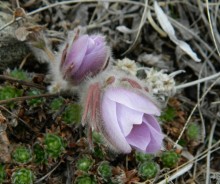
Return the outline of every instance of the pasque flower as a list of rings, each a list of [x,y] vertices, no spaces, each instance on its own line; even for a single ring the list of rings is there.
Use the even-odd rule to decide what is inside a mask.
[[[123,153],[129,153],[133,148],[146,153],[155,153],[161,149],[163,136],[158,122],[155,116],[160,116],[160,110],[150,95],[149,89],[144,89],[140,81],[134,77],[130,78],[125,75],[121,74],[117,70],[117,76],[111,70],[111,74],[106,74],[106,71],[93,81],[89,81],[88,90],[86,94],[84,105],[84,112],[82,122],[88,122],[91,129],[101,132],[108,143],[115,151]]]
[[[66,45],[65,49],[63,51],[61,63],[60,68],[63,75],[65,79],[70,80],[72,83],[77,84],[81,82],[83,80],[88,76],[93,76],[106,67],[108,58],[109,56],[109,50],[107,46],[106,45],[105,38],[101,35],[84,35],[80,36],[76,35],[72,43]]]
[[[65,89],[74,85],[78,85],[82,83],[86,78],[95,76],[98,73],[103,70],[107,67],[110,54],[110,49],[106,44],[105,37],[99,34],[87,35],[88,34],[83,35],[79,35],[79,32],[73,32],[75,33],[70,32],[68,38],[67,42],[61,47],[59,52],[55,61],[51,63],[51,70],[53,77],[54,82],[53,82],[51,88],[50,86],[50,91],[59,91]]]

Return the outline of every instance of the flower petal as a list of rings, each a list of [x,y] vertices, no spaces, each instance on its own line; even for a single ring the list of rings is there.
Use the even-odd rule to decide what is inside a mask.
[[[144,121],[151,125],[151,127],[153,127],[157,132],[162,133],[161,128],[157,120],[154,116],[146,114],[144,114],[143,121]]]
[[[101,112],[103,120],[103,127],[106,132],[107,135],[104,134],[105,138],[110,142],[115,149],[121,152],[125,153],[129,153],[131,152],[131,148],[129,144],[127,142],[119,126],[116,115],[116,103],[108,98],[108,97],[107,93],[104,93],[101,105]]]
[[[149,144],[146,149],[146,152],[149,153],[154,153],[160,150],[162,145],[162,141],[164,137],[161,131],[161,129],[157,121],[153,116],[149,115],[144,115],[143,121],[147,126],[150,131],[150,138],[151,140]]]
[[[90,54],[88,53],[92,52],[93,48],[94,50],[96,45],[95,40],[91,39],[91,37],[89,37],[88,42],[87,50],[85,55]]]
[[[120,88],[109,88],[106,92],[108,97],[113,101],[117,102],[137,111],[139,111],[147,114],[158,115],[158,116],[160,115],[160,111],[158,107],[149,99],[147,99],[147,97],[142,96],[126,89]]]
[[[97,35],[93,35],[89,37],[89,41],[87,50],[86,54],[89,54],[90,52],[97,51],[103,47],[105,47],[105,38],[103,36]]]
[[[72,68],[71,73],[73,73],[78,70],[80,66],[82,63],[83,59],[85,56],[87,49],[88,43],[88,39],[89,39],[88,35],[83,35],[83,36],[78,38],[78,39],[74,41],[72,45],[68,51],[66,58],[65,64],[68,68],[72,63],[73,65],[73,70]]]
[[[107,61],[107,50],[105,46],[104,48],[102,48],[97,52],[93,52],[84,57],[83,61],[81,65],[78,70],[79,71],[76,71],[74,75],[76,79],[81,79],[90,73],[90,72],[94,74],[95,73],[96,73],[104,66],[106,61]]]
[[[121,104],[117,103],[116,106],[116,111],[119,124],[120,127],[125,137],[130,133],[132,129],[134,124],[140,124],[142,123],[143,113],[141,112],[136,111]]]
[[[150,132],[150,131],[145,123],[140,124],[142,125],[134,125],[133,128],[130,133],[126,138],[126,139],[130,145],[131,145],[140,151],[145,152],[146,152],[146,148],[150,142],[151,141]]]

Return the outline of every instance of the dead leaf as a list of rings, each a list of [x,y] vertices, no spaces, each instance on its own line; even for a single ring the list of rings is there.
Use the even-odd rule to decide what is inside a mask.
[[[15,34],[16,38],[20,41],[26,41],[27,40],[27,36],[30,34],[30,30],[29,32],[25,27],[19,27],[15,32]]]
[[[18,40],[21,41],[35,41],[41,38],[42,39],[40,35],[41,35],[41,31],[45,29],[45,26],[42,26],[37,25],[33,26],[24,26],[20,27],[15,31],[15,35]]]
[[[162,28],[168,35],[170,39],[186,53],[187,53],[194,61],[199,62],[202,60],[198,58],[197,55],[186,42],[183,41],[178,39],[175,34],[175,31],[173,27],[168,19],[167,15],[166,15],[158,4],[157,1],[154,1],[154,7],[156,15],[157,18],[159,23]]]
[[[16,8],[14,12],[14,16],[15,18],[20,17],[25,17],[26,15],[25,10],[22,8]]]
[[[117,26],[116,29],[117,30],[120,32],[124,33],[125,34],[131,34],[137,32],[137,29],[129,29],[128,27],[121,25],[123,26]]]

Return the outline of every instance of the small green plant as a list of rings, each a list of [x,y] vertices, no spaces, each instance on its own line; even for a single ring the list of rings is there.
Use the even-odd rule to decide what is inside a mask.
[[[180,139],[178,142],[178,144],[182,146],[183,147],[185,147],[187,145],[187,141],[184,139]]]
[[[26,146],[20,146],[16,148],[12,154],[12,156],[15,162],[24,164],[29,162],[29,160],[30,162],[32,158],[32,154],[30,149],[25,147]]]
[[[96,157],[100,159],[103,159],[104,157],[104,151],[103,151],[101,146],[97,145],[95,145],[93,150],[93,154],[95,158]]]
[[[151,161],[146,161],[142,163],[138,166],[138,174],[141,178],[145,180],[150,179],[156,176],[159,167],[158,166],[155,162]]]
[[[173,167],[177,164],[179,159],[179,155],[174,151],[166,151],[162,153],[161,160],[163,164],[164,167],[172,168]]]
[[[174,108],[169,106],[165,109],[165,110],[160,117],[160,120],[163,122],[168,122],[173,121],[176,116],[176,112]]]
[[[16,171],[12,174],[12,178],[11,180],[13,184],[33,184],[34,182],[34,175],[32,171],[28,169],[24,168],[22,168]]]
[[[40,97],[39,98],[35,98],[27,100],[27,103],[29,106],[36,107],[43,103],[44,102],[44,98]],[[32,89],[28,92],[28,96],[33,96],[42,94],[41,93],[41,91],[37,89]]]
[[[83,155],[82,157],[77,160],[76,165],[77,170],[80,170],[86,172],[93,166],[94,162],[94,160],[90,157],[87,155]]]
[[[8,86],[10,85],[6,86],[5,86],[0,89],[0,100],[4,100],[17,97],[21,96],[22,92],[22,91],[12,86]]]
[[[0,164],[0,184],[2,184],[4,181],[6,177],[6,173],[5,168],[4,166]]]
[[[191,140],[197,140],[199,138],[200,128],[198,124],[189,124],[189,127],[188,125],[186,133],[187,137]]]
[[[23,91],[12,86],[8,85],[7,86],[1,87],[0,90],[0,100],[5,100],[18,97],[22,95]],[[14,107],[14,103],[10,103],[8,104],[10,108],[13,108]]]
[[[59,157],[65,149],[64,144],[62,138],[54,134],[46,134],[45,139],[44,137],[44,142],[46,153],[50,156],[54,158]]]
[[[78,104],[69,104],[66,108],[62,116],[63,120],[68,124],[76,123],[80,122],[81,118],[81,111],[82,109],[80,105]]]
[[[50,107],[52,111],[56,111],[59,110],[64,103],[64,99],[62,97],[58,97],[60,98],[53,99],[50,105]]]
[[[141,152],[136,151],[135,154],[136,161],[138,162],[151,161],[154,157],[152,154],[148,154]]]
[[[29,80],[29,78],[27,72],[24,71],[20,69],[14,68],[16,69],[14,69],[8,74],[12,77],[20,80]]]
[[[92,134],[92,138],[93,142],[99,144],[103,144],[103,138],[101,134],[96,131],[93,131]]]
[[[97,184],[97,182],[95,178],[91,176],[87,175],[85,175],[77,177],[74,183],[75,184]]]
[[[41,145],[37,143],[33,146],[34,161],[36,163],[42,163],[46,162],[46,160],[47,156],[45,151]]]
[[[98,167],[98,173],[106,182],[112,175],[112,168],[109,163],[110,162],[104,161],[100,163]]]

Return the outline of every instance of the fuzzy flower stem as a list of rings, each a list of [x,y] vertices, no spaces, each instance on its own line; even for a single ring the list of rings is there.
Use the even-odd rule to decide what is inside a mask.
[[[99,89],[99,85],[98,83],[94,85],[95,89],[93,92],[93,98],[92,113],[92,121],[95,121],[96,123],[96,112],[100,107],[99,108],[100,100],[100,96],[101,94]]]
[[[89,87],[88,91],[88,95],[86,99],[86,102],[85,107],[86,107],[82,117],[82,122],[85,122],[87,113],[89,113],[90,104],[92,99],[93,93],[94,85],[93,85]]]
[[[199,84],[200,83],[205,82],[209,80],[216,79],[214,78],[220,77],[220,72],[219,72],[215,74],[204,78],[200,79],[187,83],[176,86],[175,89],[178,90],[189,87],[195,85]]]
[[[91,117],[90,121],[94,122],[93,123],[93,128],[97,129],[96,120],[97,120],[96,111],[100,109],[99,105],[100,101],[100,95],[101,95],[100,91],[99,87],[100,88],[98,83],[94,83],[96,84],[92,84],[89,88],[88,91],[88,95],[86,99],[86,103],[85,107],[86,107],[82,117],[82,121],[85,122],[86,120],[86,115],[89,113],[91,113]]]

